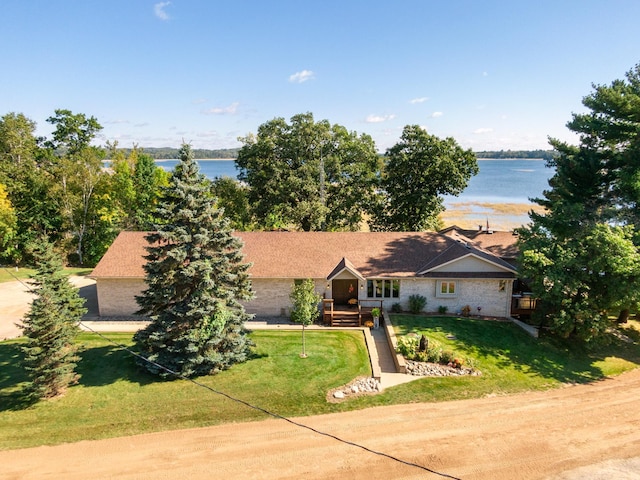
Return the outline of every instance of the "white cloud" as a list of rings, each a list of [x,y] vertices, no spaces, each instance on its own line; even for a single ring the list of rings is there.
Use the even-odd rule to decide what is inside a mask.
[[[381,116],[379,115],[369,114],[365,120],[368,123],[379,123],[394,119],[397,116],[394,114]]]
[[[196,136],[203,138],[216,138],[219,136],[218,132],[214,130],[209,130],[211,131],[205,131],[196,133]]]
[[[489,75],[488,72],[484,71],[482,74],[483,77],[487,77]]]
[[[239,102],[235,102],[225,107],[215,107],[207,110],[203,110],[202,113],[205,114],[226,115],[227,114],[231,115],[235,114],[239,105]]]
[[[430,99],[427,97],[420,97],[412,99],[408,102],[411,104],[418,104],[426,102],[426,101]]]
[[[479,128],[475,130],[472,132],[475,134],[485,134],[493,132],[493,129],[491,128]]]
[[[296,73],[289,76],[289,82],[294,83],[302,83],[312,79],[316,77],[313,71],[309,70],[303,70],[301,71]]]
[[[144,122],[135,124],[134,123],[134,127],[143,127],[151,125],[148,123],[150,122]]]
[[[166,21],[170,19],[170,17],[164,9],[172,3],[168,1],[165,2],[160,2],[155,4],[154,7],[154,13],[156,17],[164,21]]]
[[[431,118],[438,118],[443,116],[443,112],[437,111],[436,111],[431,114]]]
[[[130,123],[129,120],[121,119],[117,119],[113,120],[109,120],[104,123],[108,124],[126,124]]]
[[[192,104],[197,105],[206,103],[208,101],[204,98],[199,98],[192,101]]]

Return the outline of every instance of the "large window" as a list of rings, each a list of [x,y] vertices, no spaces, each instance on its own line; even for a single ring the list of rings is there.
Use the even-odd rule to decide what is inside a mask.
[[[400,286],[400,280],[367,280],[367,298],[399,298]]]
[[[457,293],[457,286],[455,281],[442,280],[437,282],[437,296],[442,297],[451,296],[455,296]]]

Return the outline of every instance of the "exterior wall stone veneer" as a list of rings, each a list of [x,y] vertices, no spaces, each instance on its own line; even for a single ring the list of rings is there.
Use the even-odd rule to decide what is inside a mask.
[[[132,317],[139,308],[135,298],[138,295],[147,287],[143,279],[101,278],[96,281],[96,287],[99,309],[99,315],[102,317]]]
[[[427,300],[426,311],[436,312],[440,306],[446,306],[448,313],[454,314],[459,313],[465,305],[469,305],[471,309],[471,315],[479,315],[497,317],[508,317],[510,313],[510,308],[512,280],[502,280],[504,288],[500,288],[500,279],[458,279],[408,278],[400,280],[400,298],[386,298],[374,300],[383,300],[383,308],[389,312],[394,303],[399,303],[403,310],[409,310],[409,297],[414,294],[424,296]],[[456,281],[456,294],[452,296],[437,296],[437,285],[440,280]],[[481,312],[477,311],[477,306],[481,306]]]
[[[250,301],[241,302],[248,313],[260,316],[278,316],[289,317],[292,305],[289,296],[294,284],[294,279],[270,279],[254,278],[251,280],[254,293],[254,299]],[[323,296],[326,291],[329,298],[331,291],[326,289],[327,281],[323,279],[314,279],[317,294]]]
[[[394,303],[399,303],[404,310],[409,310],[409,297],[415,294],[424,296],[427,300],[426,311],[436,312],[440,306],[446,306],[448,313],[457,314],[466,305],[471,306],[471,314],[496,317],[509,317],[510,311],[512,280],[503,281],[505,286],[501,291],[499,279],[452,279],[457,285],[456,296],[446,297],[438,297],[436,293],[437,281],[446,279],[420,278],[402,278],[400,282],[400,298],[366,298],[366,288],[359,289],[358,296],[360,300],[382,300],[384,309],[389,312]],[[146,287],[143,279],[102,278],[96,282],[100,317],[132,317],[139,307],[135,299]],[[267,279],[253,278],[252,285],[255,295],[254,300],[242,302],[248,313],[260,316],[278,316],[289,317],[291,309],[291,302],[289,296],[295,279]],[[325,279],[314,279],[317,293],[326,298],[332,298],[332,289],[326,286],[332,284]],[[477,306],[481,306],[481,312],[477,311]]]

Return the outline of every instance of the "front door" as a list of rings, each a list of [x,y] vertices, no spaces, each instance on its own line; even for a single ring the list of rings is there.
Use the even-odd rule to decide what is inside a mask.
[[[335,305],[348,305],[348,300],[353,298],[357,299],[358,295],[358,281],[355,279],[337,279],[332,281],[332,293]]]

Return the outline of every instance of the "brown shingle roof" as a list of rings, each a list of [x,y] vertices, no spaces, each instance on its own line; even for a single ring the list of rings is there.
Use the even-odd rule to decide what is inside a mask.
[[[118,236],[93,271],[90,276],[98,278],[144,278],[145,274],[143,267],[145,260],[143,257],[147,254],[145,247],[149,245],[145,239],[146,232],[137,232],[123,231]]]
[[[502,231],[492,231],[489,233],[485,230],[476,230],[462,229],[456,226],[452,226],[439,232],[454,239],[464,237],[476,246],[504,259],[508,261],[516,259],[518,255],[518,251],[517,244],[518,236],[512,232]]]
[[[245,261],[253,264],[249,272],[253,278],[326,278],[346,257],[350,267],[355,269],[365,277],[407,277],[414,276],[427,265],[434,266],[433,261],[437,259],[450,261],[469,254],[469,250],[452,238],[433,232],[239,232],[235,234],[243,240]],[[144,278],[143,266],[146,245],[145,232],[122,232],[90,275],[97,278]],[[479,256],[504,267],[502,260],[486,252],[476,252]]]

